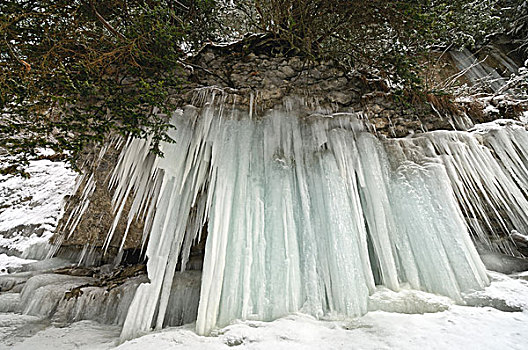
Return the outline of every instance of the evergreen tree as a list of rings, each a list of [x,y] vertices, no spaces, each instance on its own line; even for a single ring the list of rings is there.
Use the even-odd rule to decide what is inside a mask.
[[[331,59],[350,70],[364,69],[392,82],[401,89],[420,90],[418,57],[435,47],[460,46],[474,46],[487,41],[492,35],[503,34],[515,37],[524,56],[528,51],[527,2],[508,0],[424,0],[245,0],[231,1],[209,0],[5,0],[0,3],[0,149],[7,151],[15,162],[23,162],[35,156],[39,147],[51,148],[60,153],[65,152],[73,163],[86,145],[91,142],[101,142],[111,130],[141,138],[151,134],[155,141],[153,151],[158,152],[158,141],[167,140],[166,130],[170,127],[165,116],[175,107],[170,104],[169,93],[177,91],[185,83],[180,72],[185,55],[209,41],[230,40],[251,32],[265,33],[283,47],[282,54],[302,55],[308,60]],[[21,167],[15,166],[4,168],[4,172],[15,171]]]
[[[157,142],[166,138],[167,120],[158,113],[169,113],[168,92],[181,86],[180,62],[185,53],[182,48],[200,46],[204,41],[214,39],[216,5],[214,0],[102,0],[4,0],[0,5],[0,147],[23,162],[35,156],[37,148],[45,147],[66,153],[74,161],[86,144],[93,141],[100,141],[112,130],[141,137],[151,134]],[[17,170],[11,166],[7,171]]]

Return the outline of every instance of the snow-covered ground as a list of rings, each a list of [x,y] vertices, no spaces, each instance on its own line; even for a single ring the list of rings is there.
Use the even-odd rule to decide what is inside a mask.
[[[34,316],[11,314],[0,314],[0,349],[5,350],[9,349],[16,350],[68,350],[72,349],[89,350],[104,350],[114,348],[116,340],[120,332],[120,328],[116,326],[103,325],[92,321],[82,321],[74,323],[66,327],[52,326],[49,321],[44,321]]]
[[[8,273],[10,268],[17,268],[22,266],[28,263],[34,262],[37,260],[33,260],[23,259],[15,256],[11,256],[4,253],[0,254],[0,275],[6,274]]]
[[[363,317],[336,321],[317,320],[310,316],[299,314],[287,316],[272,322],[251,321],[237,322],[216,331],[209,337],[198,336],[194,331],[194,324],[154,332],[119,345],[119,327],[104,325],[91,321],[82,321],[61,327],[35,317],[12,314],[0,314],[0,349],[30,350],[81,349],[157,350],[174,349],[226,349],[234,347],[238,349],[438,349],[527,349],[528,327],[528,273],[513,278],[497,273],[490,273],[493,281],[490,287],[475,294],[490,305],[501,305],[525,310],[516,312],[507,312],[491,307],[474,307],[455,305],[447,298],[421,292],[404,291],[399,293],[379,290],[372,299],[377,301],[372,307],[387,309],[389,305],[400,312],[372,311]],[[401,312],[417,312],[421,310],[445,310],[433,313],[411,314]]]
[[[527,312],[512,314],[489,308],[477,308],[453,306],[449,311],[419,315],[391,313],[379,311],[370,313],[359,319],[346,322],[330,322],[318,321],[308,316],[300,315],[289,316],[270,323],[258,322],[246,322],[233,325],[222,329],[217,337],[199,337],[191,329],[184,327],[151,334],[124,344],[117,349],[137,350],[194,349],[226,349],[235,345],[239,349],[404,349],[526,349],[526,332],[528,332],[528,316]]]
[[[124,343],[117,349],[124,350],[206,349],[226,349],[234,346],[238,349],[407,349],[528,349],[528,282],[522,279],[514,279],[492,272],[493,283],[484,291],[479,293],[480,297],[487,296],[491,299],[503,301],[510,307],[523,307],[523,312],[505,312],[489,307],[475,307],[452,305],[446,298],[425,293],[417,293],[411,297],[408,291],[400,293],[385,293],[376,299],[385,299],[387,303],[402,307],[402,300],[414,300],[415,305],[428,305],[447,310],[442,312],[419,314],[392,313],[381,311],[373,311],[360,318],[340,321],[319,321],[309,316],[297,314],[271,322],[246,321],[233,324],[216,332],[214,337],[202,337],[194,334],[192,325],[169,329],[147,335]]]
[[[36,245],[43,244],[47,242],[56,226],[61,214],[62,202],[65,195],[70,194],[75,183],[76,174],[64,162],[53,162],[45,159],[31,162],[27,170],[31,177],[27,179],[16,176],[10,176],[0,175],[0,251],[9,250],[13,253],[21,254],[25,252],[31,256],[31,247]],[[6,267],[1,264],[10,260],[8,259],[0,259],[0,270]]]

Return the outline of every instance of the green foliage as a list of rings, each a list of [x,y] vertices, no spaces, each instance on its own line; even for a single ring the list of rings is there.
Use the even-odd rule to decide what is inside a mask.
[[[36,150],[41,147],[51,148],[60,153],[65,151],[73,163],[88,143],[101,142],[111,130],[139,137],[154,136],[154,152],[159,152],[158,145],[160,140],[167,140],[166,132],[169,127],[166,116],[173,108],[170,103],[169,91],[176,91],[182,86],[180,62],[185,53],[181,47],[192,48],[214,38],[215,18],[215,2],[211,0],[109,0],[105,1],[65,0],[5,0],[0,5],[0,137],[0,146],[18,161],[26,161],[36,156]]]
[[[528,0],[521,1],[509,0],[504,0],[507,6],[503,7],[506,14],[504,22],[507,34],[513,38],[518,47],[516,51],[523,55],[525,60],[528,60]]]
[[[528,0],[456,0],[448,1],[436,0],[432,2],[435,20],[432,26],[435,30],[434,41],[436,45],[474,48],[487,43],[492,38],[498,35],[504,35],[510,37],[518,52],[525,55],[525,60],[528,53]]]
[[[435,43],[442,46],[469,47],[484,43],[488,38],[500,31],[503,23],[501,23],[501,0],[461,0],[445,1],[437,0],[432,2],[435,18],[433,25],[435,29]]]
[[[153,151],[159,153],[159,141],[168,140],[166,132],[170,126],[166,117],[175,107],[171,105],[170,93],[177,93],[182,86],[181,61],[189,51],[193,51],[205,42],[238,38],[249,32],[267,33],[285,46],[282,53],[303,55],[309,60],[332,60],[351,70],[364,70],[387,82],[390,89],[402,98],[413,96],[423,88],[419,75],[423,55],[435,47],[474,46],[484,42],[492,35],[503,33],[519,40],[520,52],[528,53],[528,2],[515,0],[392,0],[240,0],[236,1],[204,0],[5,0],[0,3],[0,146],[22,164],[37,155],[37,148],[44,147],[67,154],[73,163],[87,144],[100,141],[111,131],[138,137],[153,136]]]
[[[351,71],[363,69],[377,74],[393,82],[395,86],[415,88],[419,82],[416,68],[419,57],[425,48],[429,46],[433,37],[434,15],[430,1],[404,0],[385,1],[381,0],[273,0],[269,1],[257,0],[237,1],[237,10],[246,14],[246,26],[257,32],[266,32],[274,35],[277,39],[287,43],[292,52],[304,55],[309,59],[335,60]]]
[[[526,28],[527,17],[518,14],[528,5],[517,5],[518,1],[512,0],[429,0],[425,1],[411,0],[245,0],[236,2],[236,12],[245,14],[243,21],[244,26],[255,32],[266,32],[287,43],[290,50],[303,54],[312,59],[331,59],[336,60],[349,69],[364,70],[378,75],[390,81],[396,89],[420,90],[422,83],[419,78],[421,69],[420,62],[424,62],[431,49],[442,48],[474,47],[485,43],[492,36],[510,31],[509,27]]]

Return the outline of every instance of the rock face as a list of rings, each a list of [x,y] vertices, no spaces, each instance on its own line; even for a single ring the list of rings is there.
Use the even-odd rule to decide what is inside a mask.
[[[91,149],[86,153],[83,174],[78,178],[77,189],[67,203],[64,214],[57,228],[57,234],[53,237],[52,242],[56,247],[58,255],[80,261],[84,264],[91,265],[109,262],[116,256],[116,242],[112,242],[106,254],[100,250],[113,222],[114,216],[114,209],[112,205],[112,192],[108,185],[108,181],[111,175],[121,149],[121,144],[110,141],[104,149]],[[141,246],[142,227],[140,222],[134,222],[131,226],[129,235],[124,246],[128,253],[133,254],[134,249]],[[124,231],[126,224],[124,219],[118,223],[117,231]],[[129,208],[129,202],[125,209]]]
[[[483,262],[488,270],[494,271],[506,274],[511,274],[517,272],[528,271],[528,260],[514,257],[498,253],[486,252],[480,252],[480,256]]]
[[[400,100],[411,97],[398,98],[389,92],[388,81],[356,71],[352,72],[331,61],[314,61],[286,54],[273,54],[275,48],[269,39],[257,37],[246,41],[223,47],[208,45],[193,59],[189,79],[196,87],[211,86],[230,89],[235,103],[240,106],[252,104],[257,113],[273,107],[289,96],[303,96],[310,112],[318,109],[335,112],[362,112],[376,134],[391,137],[403,137],[417,133],[441,129],[465,129],[471,125],[469,115],[474,118],[483,116],[466,106],[447,103],[447,99],[431,96],[428,100],[411,104]],[[449,68],[453,69],[453,61],[447,61]]]
[[[499,118],[500,114],[485,114],[478,105],[467,103],[454,103],[444,96],[427,95],[423,98],[408,96],[396,96],[388,91],[388,82],[358,71],[350,72],[331,61],[311,61],[282,50],[270,37],[252,36],[243,41],[225,46],[206,45],[198,54],[188,60],[184,74],[187,82],[185,90],[169,94],[174,103],[181,106],[189,105],[200,106],[207,91],[212,87],[222,90],[222,98],[238,108],[249,109],[256,118],[276,105],[287,105],[291,96],[304,101],[300,114],[348,112],[355,113],[362,118],[368,130],[380,137],[407,137],[434,130],[465,130],[476,124]],[[127,226],[126,217],[132,203],[128,200],[122,208],[114,208],[112,203],[113,189],[108,185],[124,141],[115,139],[102,150],[94,150],[87,155],[84,170],[77,190],[70,200],[53,241],[59,249],[58,254],[67,257],[74,258],[88,265],[112,261],[116,257]],[[124,255],[118,257],[118,261],[138,262],[142,260],[141,250],[146,246],[142,238],[144,228],[143,219],[132,220],[123,244]],[[453,62],[447,55],[438,57],[441,67],[432,79],[443,79],[457,70]],[[194,268],[199,268],[203,250],[203,242],[193,247]],[[112,224],[115,213],[122,209],[121,218],[115,228],[115,233],[103,250],[108,232],[112,230]]]

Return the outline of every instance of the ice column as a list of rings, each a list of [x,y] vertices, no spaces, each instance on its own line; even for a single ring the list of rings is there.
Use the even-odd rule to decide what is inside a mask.
[[[212,113],[205,109],[204,115],[200,119],[194,108],[189,107],[185,111],[176,113],[173,119],[174,128],[170,135],[176,142],[163,145],[164,158],[143,165],[143,173],[132,172],[139,175],[129,177],[135,181],[121,181],[116,193],[129,192],[131,187],[137,192],[136,198],[140,204],[134,203],[133,207],[136,212],[129,213],[129,221],[140,212],[142,207],[147,206],[147,222],[145,235],[149,235],[146,253],[148,258],[147,267],[150,282],[139,286],[126,318],[121,336],[123,340],[128,339],[150,330],[153,326],[162,327],[178,260],[182,251],[189,252],[192,242],[196,237],[203,223],[196,224],[193,220],[202,220],[203,212],[191,218],[191,208],[196,206],[199,197],[206,187],[207,173],[209,169],[209,147],[206,141],[212,126]],[[132,160],[125,168],[131,168],[135,162]],[[124,160],[129,156],[133,159],[135,154],[125,155]],[[149,192],[153,197],[143,195]]]
[[[524,128],[516,124],[502,125],[497,122],[477,126],[472,132],[439,131],[424,134],[422,137],[398,141],[409,153],[412,148],[419,153],[435,159],[443,164],[449,178],[452,189],[466,219],[468,226],[478,242],[490,250],[516,255],[515,245],[508,237],[508,233],[515,229],[520,232],[528,232],[528,169],[528,161],[526,157],[528,150],[528,134]]]
[[[198,334],[207,334],[213,327],[225,325],[234,319],[249,319],[270,320],[301,310],[319,316],[329,312],[355,316],[365,313],[369,289],[375,287],[368,257],[366,231],[353,167],[345,170],[343,162],[357,162],[357,151],[353,148],[340,147],[343,174],[333,153],[327,149],[329,123],[317,121],[303,128],[295,115],[275,112],[260,122],[247,121],[227,123],[224,134],[213,145],[213,155],[220,155],[213,163],[215,190],[212,200],[197,327]],[[351,136],[353,132],[344,129],[334,131],[337,140],[341,131]],[[343,176],[347,170],[353,172],[349,177]],[[350,118],[343,121],[350,125]]]
[[[473,211],[483,211],[473,200],[483,195],[494,205],[507,204],[514,222],[514,214],[526,207],[512,187],[526,179],[525,159],[516,151],[526,143],[525,137],[510,136],[485,138],[486,144],[509,156],[499,163],[473,134],[431,133],[419,138],[381,141],[364,131],[354,114],[300,116],[294,108],[277,108],[258,118],[236,108],[227,108],[220,96],[212,95],[204,108],[188,107],[174,114],[172,138],[177,142],[163,145],[164,159],[148,155],[148,141],[130,140],[111,181],[116,188],[115,203],[117,214],[127,197],[134,193],[134,201],[128,219],[144,218],[150,283],[139,287],[124,324],[122,339],[128,339],[156,327],[162,327],[177,264],[184,269],[192,245],[202,231],[208,231],[196,328],[199,334],[206,334],[237,319],[271,320],[297,311],[317,316],[358,316],[366,313],[368,297],[378,283],[397,291],[405,283],[414,288],[445,295],[460,301],[462,292],[483,287],[488,283],[484,267],[470,239],[464,216]]]
[[[213,142],[213,155],[219,155],[212,163],[215,184],[210,205],[209,235],[206,250],[197,328],[198,334],[207,334],[215,327],[225,326],[234,319],[271,320],[295,311],[306,312],[316,316],[327,315],[357,316],[365,313],[368,293],[377,282],[397,291],[401,283],[408,283],[415,288],[446,295],[461,301],[461,292],[481,288],[488,283],[484,267],[471,241],[445,170],[438,160],[422,164],[423,157],[414,158],[404,153],[408,150],[394,141],[391,148],[396,166],[389,163],[385,147],[371,135],[364,133],[353,115],[345,115],[300,119],[292,112],[286,113],[276,110],[259,122],[241,121],[227,123],[219,140]]]

